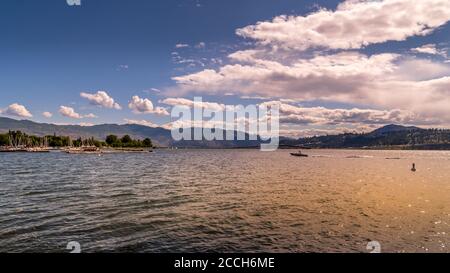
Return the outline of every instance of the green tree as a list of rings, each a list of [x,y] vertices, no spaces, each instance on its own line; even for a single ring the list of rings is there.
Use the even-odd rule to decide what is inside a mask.
[[[112,146],[116,143],[118,142],[118,137],[115,135],[108,135],[106,138],[105,142],[110,146]]]
[[[129,144],[133,142],[132,138],[128,135],[126,135],[122,137],[121,142],[124,144]]]
[[[83,142],[81,138],[77,138],[79,139],[73,141],[73,146],[77,147],[81,147],[82,146],[82,142]]]
[[[7,134],[1,134],[0,137],[0,146],[5,146],[9,145],[9,135]]]
[[[153,145],[151,139],[147,138],[145,139],[144,139],[142,143],[144,146],[145,147],[149,147],[149,148],[153,147]]]

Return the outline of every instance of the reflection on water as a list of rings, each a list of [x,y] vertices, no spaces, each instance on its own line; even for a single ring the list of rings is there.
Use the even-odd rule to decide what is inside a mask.
[[[67,242],[78,241],[85,252],[105,251],[126,252],[367,252],[366,246],[369,241],[380,241],[383,252],[448,252],[450,245],[450,152],[368,151],[340,151],[318,150],[308,151],[310,158],[291,157],[288,151],[265,153],[254,150],[188,150],[184,151],[157,151],[152,154],[117,154],[100,157],[89,155],[68,155],[61,153],[39,154],[0,154],[0,252],[64,252]],[[412,162],[417,164],[417,172],[411,172]]]

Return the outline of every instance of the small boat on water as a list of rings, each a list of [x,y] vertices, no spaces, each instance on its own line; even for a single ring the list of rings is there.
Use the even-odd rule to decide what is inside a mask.
[[[300,151],[296,153],[291,153],[292,156],[301,157],[310,157],[306,154],[304,154]]]

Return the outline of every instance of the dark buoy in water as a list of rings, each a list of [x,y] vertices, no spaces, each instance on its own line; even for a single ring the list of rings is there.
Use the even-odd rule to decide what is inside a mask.
[[[418,171],[416,170],[416,166],[415,163],[413,163],[411,171],[414,172]]]

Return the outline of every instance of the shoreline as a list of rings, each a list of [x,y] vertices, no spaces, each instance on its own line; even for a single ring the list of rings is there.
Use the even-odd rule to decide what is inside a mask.
[[[335,147],[325,147],[281,146],[277,150],[285,150],[289,151],[294,150],[342,150],[379,151],[450,151],[450,148],[432,148],[416,146],[417,147],[405,146],[395,146],[373,147],[345,147],[341,148]],[[260,150],[259,145],[254,147],[184,147],[164,147],[142,148],[113,148],[111,147],[99,148],[98,153],[150,153],[156,150],[166,150],[170,151],[187,150]],[[44,151],[32,151],[25,149],[8,150],[8,149],[0,146],[0,153],[44,153]],[[51,152],[66,152],[70,147],[48,147],[45,151],[46,153]]]
[[[155,150],[152,148],[109,148],[111,147],[105,148],[98,148],[98,150],[86,151],[74,149],[70,153],[70,147],[62,147],[58,148],[50,147],[48,149],[42,150],[17,149],[10,149],[0,148],[0,153],[38,153],[61,152],[65,152],[73,154],[104,153],[150,153]]]

